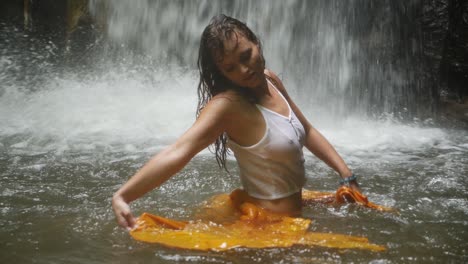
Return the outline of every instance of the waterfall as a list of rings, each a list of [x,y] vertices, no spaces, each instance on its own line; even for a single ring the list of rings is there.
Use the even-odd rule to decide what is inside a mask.
[[[88,4],[91,22],[81,23],[65,42],[60,29],[47,35],[46,25],[51,25],[56,21],[34,16],[32,30],[19,29],[11,25],[0,29],[5,38],[0,43],[4,55],[0,61],[1,72],[0,107],[1,135],[8,139],[4,146],[41,151],[93,150],[97,149],[112,150],[145,149],[149,146],[165,145],[177,138],[194,121],[198,78],[196,63],[201,32],[215,14],[224,13],[246,22],[262,40],[267,66],[280,76],[293,99],[312,123],[333,142],[340,142],[338,148],[356,144],[365,146],[370,142],[378,142],[377,146],[398,147],[386,136],[396,134],[402,143],[406,141],[398,120],[411,119],[429,114],[435,98],[421,76],[424,71],[420,44],[421,38],[411,17],[421,7],[417,0],[402,3],[353,0],[344,2],[335,0],[299,1],[225,1],[118,1],[90,0]],[[375,133],[376,127],[384,127],[386,132]],[[419,136],[410,136],[410,140],[419,141]],[[79,31],[86,24],[89,29]],[[431,134],[430,141],[437,139]],[[44,11],[49,6],[41,6]]]
[[[410,20],[418,11],[419,1],[409,1],[402,3],[386,0],[381,2],[357,0],[346,1],[332,0],[304,1],[295,0],[217,1],[202,0],[198,1],[132,1],[118,0],[114,1],[90,0],[90,8],[93,15],[105,20],[107,27],[107,35],[110,41],[138,50],[148,55],[195,68],[199,39],[202,31],[213,15],[223,13],[246,22],[261,39],[268,67],[282,78],[294,99],[309,113],[318,116],[339,117],[353,115],[378,117],[383,113],[400,117],[429,116],[434,106],[434,99],[438,95],[421,80],[421,40],[416,20]]]

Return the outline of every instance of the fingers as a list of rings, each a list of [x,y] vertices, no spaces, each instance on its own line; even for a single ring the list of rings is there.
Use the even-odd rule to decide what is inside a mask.
[[[126,222],[126,226],[123,226],[129,231],[135,227],[135,225],[136,221],[134,217],[131,213],[132,212],[129,212],[123,215],[125,219]]]
[[[131,212],[129,205],[122,199],[118,197],[114,197],[112,203],[112,205],[118,224],[129,231],[133,228],[134,228],[136,221]]]
[[[352,181],[354,182],[350,182],[350,187],[354,190],[360,192],[358,193],[362,193],[360,189],[360,187],[358,183],[356,182],[358,181]]]
[[[119,225],[129,231],[135,226],[135,220],[133,216],[130,212],[122,212],[118,215],[117,216],[117,221]]]

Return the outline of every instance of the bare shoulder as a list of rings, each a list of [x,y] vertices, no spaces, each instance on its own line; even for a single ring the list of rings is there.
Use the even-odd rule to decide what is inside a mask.
[[[203,109],[201,113],[204,114],[210,113],[211,114],[215,114],[219,116],[229,117],[229,115],[236,113],[239,108],[241,108],[244,103],[245,99],[244,99],[239,95],[236,92],[229,90],[223,92],[218,94],[212,98],[210,100]]]
[[[225,91],[220,93],[215,96],[211,99],[209,103],[217,104],[221,104],[227,109],[240,106],[246,102],[245,98],[238,93],[232,90],[227,90]]]
[[[289,96],[285,88],[285,87],[280,79],[276,74],[269,70],[265,70],[265,74],[271,78],[274,81],[277,88],[283,95],[289,103],[293,111],[298,117],[300,121],[306,130],[306,131],[310,131],[311,126],[309,122],[305,116],[303,115],[298,106],[294,103],[293,99]]]
[[[280,90],[282,94],[286,96],[288,95],[285,87],[280,78],[272,71],[268,69],[265,69],[265,74],[271,78],[274,82],[275,86]]]
[[[281,83],[282,85],[280,78],[272,71],[268,69],[265,69],[265,74],[272,78],[276,81]]]

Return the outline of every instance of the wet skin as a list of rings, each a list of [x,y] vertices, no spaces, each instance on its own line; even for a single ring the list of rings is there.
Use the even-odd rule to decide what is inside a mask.
[[[258,45],[250,41],[240,33],[232,34],[231,38],[224,42],[224,54],[216,56],[217,60],[217,65],[222,74],[237,85],[253,90],[259,100],[259,104],[284,116],[290,116],[289,108],[277,91],[267,81],[265,75],[269,73],[264,66],[264,60]],[[232,140],[241,145],[246,146],[254,145],[262,138],[265,132],[266,126],[263,116],[254,106],[250,106],[248,111],[253,113],[249,123],[245,128],[239,129],[238,124],[246,124],[245,120],[238,120],[236,128],[228,129],[228,134]],[[274,212],[297,216],[301,214],[301,191],[283,198],[272,200],[261,199],[250,197],[250,202]],[[243,131],[243,133],[238,132]]]
[[[113,195],[112,204],[117,220],[121,226],[131,230],[135,224],[135,219],[130,210],[129,203],[161,185],[178,172],[198,153],[213,143],[222,133],[227,133],[230,139],[242,146],[250,146],[256,144],[265,135],[266,125],[263,116],[256,106],[241,95],[232,90],[227,90],[214,96],[204,107],[194,124],[172,144],[153,157]],[[304,146],[326,163],[344,178],[350,176],[351,172],[342,159],[328,142],[308,121],[288,95],[280,79],[271,72],[264,68],[264,62],[258,45],[248,40],[240,34],[235,34],[236,37],[225,40],[225,52],[218,57],[217,64],[220,71],[233,82],[247,89],[251,89],[258,99],[257,103],[283,116],[288,116],[292,110],[300,121],[306,132]],[[277,213],[298,216],[301,211],[301,191],[290,196],[276,200],[248,199],[259,206]],[[266,74],[273,79],[278,90],[274,89],[266,79]],[[279,93],[289,102],[287,104]]]
[[[232,34],[230,38],[224,41],[224,54],[214,54],[217,65],[222,74],[233,82],[240,86],[256,90],[257,93],[261,93],[264,90],[267,83],[264,74],[264,61],[258,45],[250,41],[240,33]]]

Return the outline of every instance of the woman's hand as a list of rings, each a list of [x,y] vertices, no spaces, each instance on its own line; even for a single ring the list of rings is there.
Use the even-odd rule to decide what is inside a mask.
[[[135,226],[136,221],[132,214],[128,203],[124,201],[124,200],[121,196],[115,195],[112,200],[112,205],[117,221],[119,225],[125,228],[129,231]]]
[[[354,190],[355,191],[357,191],[362,194],[361,190],[360,189],[359,185],[356,180],[354,180],[349,183],[350,188]]]
[[[230,121],[226,116],[230,117],[232,105],[236,101],[221,97],[218,99],[212,99],[205,107],[192,127],[188,130],[173,144],[167,147],[152,158],[114,194],[112,201],[112,205],[118,224],[130,231],[136,225],[136,220],[131,213],[129,203],[137,199],[146,193],[161,185],[173,175],[180,171],[196,154],[214,142],[225,130]]]

